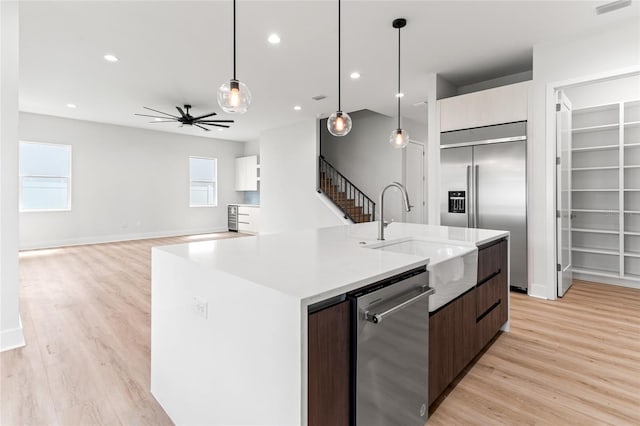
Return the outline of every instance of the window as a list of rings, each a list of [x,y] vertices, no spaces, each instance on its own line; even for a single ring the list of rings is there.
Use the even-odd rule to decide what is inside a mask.
[[[190,177],[190,207],[217,206],[217,159],[194,157],[189,157]]]
[[[71,206],[71,145],[27,142],[20,142],[19,151],[20,211],[35,211],[70,210]]]

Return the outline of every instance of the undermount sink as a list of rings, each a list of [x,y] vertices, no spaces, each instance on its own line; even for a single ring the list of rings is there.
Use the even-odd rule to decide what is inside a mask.
[[[437,309],[473,287],[477,281],[477,271],[478,251],[476,247],[451,244],[415,239],[402,239],[376,243],[365,246],[365,248],[430,258],[427,268],[429,272],[429,285],[437,291],[430,297],[429,306],[429,312]]]

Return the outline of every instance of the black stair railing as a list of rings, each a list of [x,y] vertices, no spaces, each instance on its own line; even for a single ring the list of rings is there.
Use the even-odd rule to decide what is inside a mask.
[[[327,161],[323,156],[319,156],[319,179],[318,192],[324,193],[344,213],[344,217],[349,219],[357,223],[362,222],[375,221],[375,202],[366,195],[356,186]]]

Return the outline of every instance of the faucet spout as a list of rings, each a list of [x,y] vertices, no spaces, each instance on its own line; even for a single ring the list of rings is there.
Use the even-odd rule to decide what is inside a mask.
[[[380,217],[378,231],[378,240],[384,240],[384,228],[385,226],[383,214],[384,208],[384,196],[386,191],[391,188],[395,188],[401,192],[404,206],[406,212],[410,211],[412,206],[410,205],[409,198],[406,188],[401,184],[397,182],[393,182],[388,185],[381,191],[379,199],[380,211]]]

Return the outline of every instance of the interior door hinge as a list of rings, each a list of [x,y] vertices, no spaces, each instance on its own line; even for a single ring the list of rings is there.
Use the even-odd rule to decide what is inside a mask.
[[[556,157],[556,165],[560,165],[561,163],[561,157]]]
[[[561,110],[561,103],[557,103],[556,106],[556,112],[562,111]]]
[[[561,272],[562,268],[561,269],[561,264],[557,264],[557,271],[560,272]]]
[[[561,217],[561,213],[560,210],[556,210],[556,217],[559,218]]]

